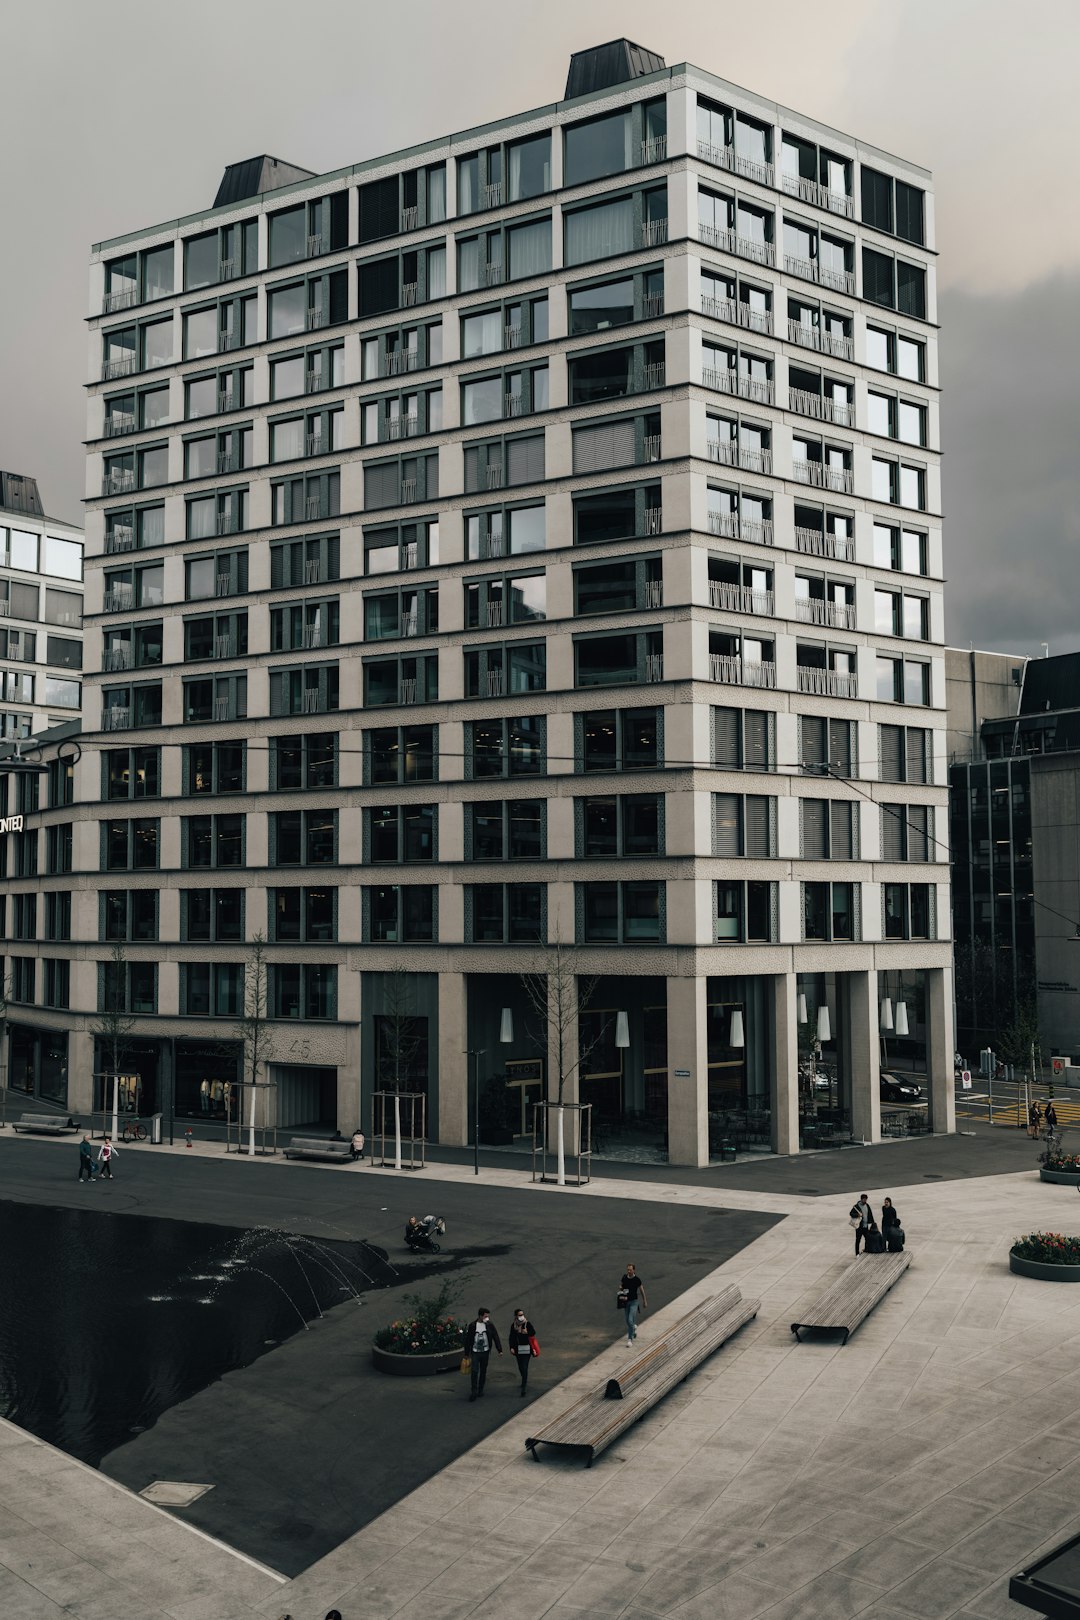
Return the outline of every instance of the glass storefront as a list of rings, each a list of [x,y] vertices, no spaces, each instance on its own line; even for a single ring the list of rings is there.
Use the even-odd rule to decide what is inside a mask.
[[[761,978],[709,977],[707,995],[708,1130],[710,1158],[723,1157],[723,1149],[768,1151],[772,1146],[769,1064],[771,1045],[771,994],[769,982]]]
[[[241,1050],[238,1042],[207,1043],[178,1039],[175,1043],[175,1112],[177,1117],[202,1119],[206,1122],[225,1123],[227,1117],[235,1116],[237,1100],[234,1094],[238,1077]]]
[[[10,1089],[29,1097],[36,1097],[65,1108],[68,1102],[68,1034],[20,1024],[9,1024],[8,1083]]]

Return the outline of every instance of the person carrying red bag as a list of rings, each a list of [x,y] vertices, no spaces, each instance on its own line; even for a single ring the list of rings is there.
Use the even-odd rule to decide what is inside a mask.
[[[517,1308],[508,1335],[509,1348],[518,1368],[520,1379],[520,1397],[526,1397],[529,1366],[532,1358],[540,1354],[540,1349],[535,1328],[523,1309]]]

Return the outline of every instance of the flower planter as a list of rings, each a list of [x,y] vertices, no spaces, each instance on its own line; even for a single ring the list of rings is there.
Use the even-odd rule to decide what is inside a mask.
[[[402,1355],[372,1345],[372,1361],[377,1370],[392,1375],[402,1377],[418,1377],[434,1375],[458,1370],[464,1352],[460,1349],[419,1355]]]
[[[1067,1283],[1080,1283],[1080,1265],[1063,1264],[1054,1264],[1025,1259],[1010,1251],[1009,1263],[1011,1271],[1022,1276],[1038,1280]]]
[[[1046,1167],[1041,1167],[1039,1172],[1041,1181],[1052,1183],[1080,1187],[1080,1170],[1058,1170]]]

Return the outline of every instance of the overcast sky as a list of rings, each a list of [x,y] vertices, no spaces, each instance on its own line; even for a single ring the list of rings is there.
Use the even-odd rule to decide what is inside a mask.
[[[1080,647],[1076,583],[1080,535],[1080,137],[1075,82],[1080,13],[1076,0],[1042,0],[1020,12],[1013,0],[777,0],[757,9],[684,0],[548,0],[541,6],[514,0],[410,0],[401,6],[329,0],[308,8],[290,0],[97,0],[39,0],[7,9],[0,117],[0,171],[8,221],[0,263],[0,467],[37,475],[49,514],[81,522],[88,250],[92,242],[210,206],[225,164],[263,151],[320,172],[560,98],[570,52],[625,34],[674,63],[686,60],[933,169],[937,192],[948,636],[953,643],[1036,653],[1044,640],[1055,653]]]

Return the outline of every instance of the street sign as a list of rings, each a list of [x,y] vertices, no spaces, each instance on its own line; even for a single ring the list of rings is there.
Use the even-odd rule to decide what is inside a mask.
[[[961,1071],[961,1079],[962,1089],[968,1090],[972,1088],[972,1077],[970,1069],[965,1069]]]
[[[1064,1074],[1066,1067],[1066,1059],[1063,1057],[1052,1057],[1052,1072],[1056,1075],[1060,1075]]]

